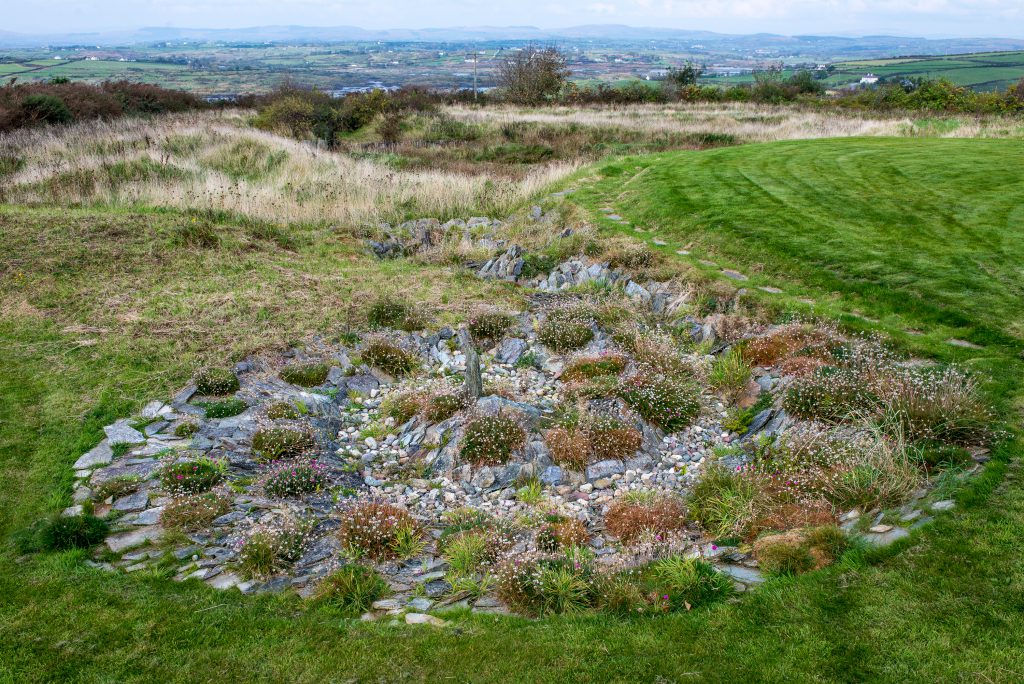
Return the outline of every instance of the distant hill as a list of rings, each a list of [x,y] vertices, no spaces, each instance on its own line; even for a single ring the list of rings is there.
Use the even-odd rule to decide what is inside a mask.
[[[825,59],[856,56],[872,57],[900,54],[929,55],[1008,50],[1024,50],[1024,39],[998,38],[970,38],[936,39],[896,36],[789,36],[773,34],[732,35],[705,31],[650,27],[610,25],[587,25],[550,29],[527,26],[494,27],[484,26],[373,30],[352,26],[311,27],[307,26],[262,26],[232,29],[165,27],[147,27],[128,31],[32,35],[0,30],[0,47],[117,46],[165,42],[217,42],[240,43],[267,42],[271,43],[361,41],[407,42],[528,41],[552,43],[582,41],[665,41],[675,43],[700,43],[709,50],[731,50],[784,49],[796,55],[816,56]]]

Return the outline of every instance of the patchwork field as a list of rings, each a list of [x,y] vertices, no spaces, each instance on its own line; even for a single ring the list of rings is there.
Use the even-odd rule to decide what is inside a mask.
[[[242,120],[172,119],[79,127],[63,133],[21,134],[0,140],[9,168],[0,215],[0,480],[0,681],[531,681],[1016,681],[1024,663],[1024,561],[1024,503],[1016,431],[1024,401],[1024,283],[1023,143],[1018,140],[920,138],[924,135],[1019,136],[1020,122],[1008,118],[963,126],[941,119],[923,131],[903,120],[836,124],[739,106],[725,114],[692,110],[662,116],[680,134],[724,125],[745,145],[605,159],[587,166],[527,164],[497,176],[488,166],[436,173],[399,168],[379,156],[356,160],[246,128]],[[545,260],[532,282],[566,258],[629,259],[649,278],[700,293],[683,311],[703,319],[715,313],[714,293],[727,292],[741,305],[727,314],[773,324],[820,318],[835,320],[845,335],[881,333],[902,353],[974,372],[1006,435],[977,474],[951,468],[933,483],[953,506],[887,549],[855,549],[833,566],[803,575],[774,577],[732,601],[640,617],[585,610],[535,619],[455,610],[442,628],[354,620],[333,606],[308,603],[293,593],[248,595],[170,579],[177,570],[163,563],[130,574],[90,567],[90,550],[27,553],[19,546],[32,523],[73,503],[74,461],[103,438],[103,427],[186,385],[196,368],[324,345],[349,345],[367,330],[369,306],[384,295],[418,303],[434,327],[467,323],[481,303],[517,312],[547,301],[528,284],[483,280],[473,273],[505,251],[493,239],[514,241]],[[502,215],[492,233],[438,243],[389,261],[375,258],[364,242],[394,239],[378,222],[426,216],[469,218],[479,210]],[[661,128],[653,108],[583,112],[452,110],[450,117],[491,130],[514,119],[535,125],[610,126],[649,132]],[[562,295],[614,302],[615,288],[581,287]],[[312,182],[340,187],[338,194],[313,196],[295,190]],[[916,136],[802,140],[855,133]],[[711,347],[686,348],[698,357]]]

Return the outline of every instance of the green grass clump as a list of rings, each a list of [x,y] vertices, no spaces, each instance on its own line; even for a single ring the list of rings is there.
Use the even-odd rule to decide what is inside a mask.
[[[670,556],[648,565],[641,574],[640,584],[656,597],[655,606],[662,611],[686,611],[728,598],[733,592],[733,582],[730,577],[718,571],[708,562],[702,559],[686,558],[679,556]]]
[[[327,478],[323,468],[315,462],[307,463],[278,465],[263,477],[263,490],[268,497],[283,498],[297,497],[307,493],[317,491],[326,486]]]
[[[318,584],[314,599],[317,603],[328,605],[337,609],[347,616],[355,617],[369,610],[374,602],[387,596],[390,592],[390,587],[375,569],[353,564],[344,567],[327,576]]]
[[[758,495],[757,485],[741,473],[730,470],[718,462],[704,466],[701,472],[700,477],[691,489],[687,502],[687,508],[690,519],[697,521],[712,538],[744,537],[755,514],[755,505]]]
[[[460,448],[460,455],[463,460],[474,465],[494,465],[506,463],[512,453],[524,445],[526,437],[526,433],[519,419],[509,414],[500,414],[492,416],[480,416],[473,419],[466,425]]]
[[[597,594],[597,579],[591,554],[578,547],[572,547],[562,554],[538,554],[524,557],[518,556],[502,563],[496,571],[498,594],[501,599],[518,612],[534,615],[544,615],[582,612],[591,607]]]
[[[204,402],[196,404],[205,410],[206,417],[212,419],[219,419],[231,417],[238,415],[245,411],[248,407],[244,401],[236,398],[231,398],[214,402]]]
[[[512,326],[515,320],[510,314],[496,311],[490,311],[474,315],[468,322],[467,327],[475,342],[479,344],[486,343],[493,343],[499,341]]]
[[[612,353],[606,353],[596,356],[586,356],[575,359],[565,367],[560,377],[561,381],[565,383],[588,381],[598,377],[617,376],[626,368],[626,358],[620,354]]]
[[[116,499],[137,491],[141,483],[140,478],[133,476],[123,476],[113,478],[96,487],[93,491],[92,498],[94,501],[101,502],[111,499]]]
[[[732,399],[743,391],[751,377],[751,369],[740,352],[731,348],[729,351],[717,357],[712,365],[708,378],[709,385],[721,394]]]
[[[288,383],[308,388],[322,385],[326,380],[331,367],[325,363],[296,363],[285,367],[281,370],[280,375],[281,379]]]
[[[294,420],[300,418],[300,412],[298,408],[289,402],[283,401],[276,401],[266,406],[265,413],[268,419],[275,420]]]
[[[385,296],[376,300],[369,308],[367,315],[368,322],[371,326],[381,328],[391,328],[409,331],[414,331],[422,329],[426,323],[425,317],[412,305],[404,300],[395,298],[391,296]]]
[[[255,455],[263,461],[269,461],[281,459],[293,459],[316,449],[316,442],[312,433],[305,429],[290,427],[271,427],[259,429],[252,437],[252,448]]]
[[[402,425],[417,415],[423,408],[425,398],[421,393],[410,391],[391,395],[381,403],[380,412],[382,416],[394,419],[398,425]]]
[[[230,496],[218,491],[208,491],[201,494],[181,496],[175,498],[165,505],[160,517],[161,524],[168,529],[176,529],[186,531],[198,531],[208,528],[215,519],[231,510],[232,500]]]
[[[337,534],[342,546],[352,558],[367,558],[377,561],[408,558],[420,552],[423,547],[423,534],[421,528],[406,510],[390,504],[374,501],[358,501],[342,512]]]
[[[698,417],[700,410],[699,391],[695,384],[687,380],[651,372],[641,371],[621,381],[618,392],[620,397],[634,410],[646,420],[668,432],[674,432],[689,426]]]
[[[546,346],[559,353],[563,353],[581,348],[593,339],[593,317],[590,312],[583,309],[569,308],[552,311],[541,325],[538,331],[538,340]]]
[[[266,526],[259,528],[246,539],[239,550],[239,568],[244,576],[251,578],[262,578],[284,569],[301,557],[309,537],[310,527],[303,523],[287,520],[272,526]]]
[[[361,355],[362,360],[369,365],[374,367],[395,378],[406,376],[414,372],[420,365],[419,360],[416,355],[387,340],[377,339],[370,341]]]
[[[99,543],[106,537],[109,528],[106,522],[92,515],[76,515],[55,517],[45,522],[38,531],[38,537],[39,547],[44,550],[57,551],[79,548],[89,548]]]
[[[239,390],[240,386],[237,376],[229,370],[222,368],[211,367],[200,370],[195,377],[197,391],[200,395],[217,396],[230,394]]]
[[[457,393],[447,393],[432,396],[427,400],[423,410],[424,415],[427,420],[434,423],[441,422],[449,418],[459,411],[465,408],[468,404],[467,398],[463,394]]]
[[[172,495],[181,495],[196,494],[207,491],[223,480],[226,468],[224,463],[204,458],[191,461],[186,461],[165,466],[160,473],[160,478],[164,491]]]
[[[177,424],[174,430],[174,436],[181,438],[185,438],[193,436],[199,431],[200,427],[197,422],[190,420],[185,420]]]

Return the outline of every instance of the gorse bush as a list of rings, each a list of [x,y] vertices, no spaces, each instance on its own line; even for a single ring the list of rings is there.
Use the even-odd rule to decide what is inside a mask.
[[[164,491],[173,496],[180,495],[197,494],[211,489],[223,480],[226,468],[224,463],[205,458],[195,460],[176,463],[165,466],[160,473],[160,478]]]
[[[288,383],[308,388],[324,384],[330,371],[331,365],[324,363],[298,363],[287,366],[281,370],[280,375],[281,379]]]
[[[230,394],[239,390],[240,386],[237,376],[229,370],[221,368],[206,368],[199,371],[194,378],[199,395],[210,395],[214,396]]]
[[[37,125],[60,124],[96,119],[113,119],[125,116],[181,111],[206,108],[206,103],[192,94],[151,85],[126,81],[108,81],[98,84],[53,79],[48,82],[34,82],[8,85],[0,90],[0,132]]]
[[[269,461],[280,459],[294,459],[314,450],[316,446],[314,436],[307,429],[295,427],[282,427],[261,428],[252,437],[252,449],[254,453],[260,460]]]
[[[383,598],[390,593],[390,587],[376,570],[352,563],[327,576],[318,584],[314,598],[318,603],[326,604],[339,609],[345,616],[357,616],[369,610],[374,602]]]
[[[460,447],[460,457],[472,465],[497,465],[507,462],[511,454],[523,446],[527,436],[520,418],[510,413],[500,413],[492,416],[477,416],[466,424]]]
[[[55,517],[45,522],[38,531],[38,539],[39,545],[42,549],[56,551],[78,548],[89,548],[99,543],[107,536],[108,526],[106,522],[92,515],[75,515]]]
[[[652,497],[648,500],[618,501],[612,505],[605,517],[605,527],[625,544],[630,544],[644,540],[664,541],[670,535],[684,529],[686,521],[686,510],[682,502],[677,498],[665,495]]]
[[[324,488],[328,480],[323,466],[313,459],[310,463],[288,464],[283,464],[275,466],[263,477],[262,486],[264,493],[268,496],[276,498],[284,498],[295,497]]]
[[[689,426],[698,416],[700,412],[699,390],[692,382],[651,371],[642,370],[620,381],[618,392],[621,398],[634,410],[647,421],[669,432],[674,432]]]
[[[367,345],[361,356],[366,363],[396,378],[405,376],[410,374],[418,368],[420,364],[416,355],[385,339],[372,339]]]
[[[342,545],[349,554],[355,558],[368,557],[376,561],[407,557],[410,540],[418,540],[422,535],[420,527],[406,510],[389,504],[373,501],[359,501],[347,507],[342,513],[337,535]]]

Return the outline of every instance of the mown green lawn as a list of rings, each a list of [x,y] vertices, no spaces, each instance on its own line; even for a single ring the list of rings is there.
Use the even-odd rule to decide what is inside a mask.
[[[1005,442],[985,471],[961,492],[956,509],[890,552],[794,580],[774,582],[734,603],[681,615],[632,620],[597,615],[531,620],[455,615],[445,630],[355,624],[289,597],[244,597],[151,577],[109,575],[83,567],[80,552],[19,558],[10,543],[0,552],[0,682],[46,681],[391,682],[993,681],[1010,682],[1024,678],[1024,485],[1017,461],[1021,443]],[[73,461],[99,438],[101,426],[183,381],[196,364],[294,340],[306,333],[339,334],[346,305],[368,301],[381,288],[408,290],[447,317],[457,317],[467,299],[515,296],[447,269],[367,261],[344,236],[307,229],[285,248],[246,225],[216,224],[220,246],[182,245],[190,217],[170,214],[4,208],[0,215],[0,529],[6,538],[46,512],[67,504]],[[1019,142],[885,140],[788,143],[630,159],[610,164],[571,198],[589,208],[608,207],[657,233],[637,233],[606,220],[607,229],[666,240],[669,253],[690,243],[696,255],[751,274],[751,285],[779,285],[779,308],[841,315],[853,327],[875,325],[848,315],[858,309],[912,351],[962,361],[993,376],[989,387],[1008,420],[1014,421],[1021,376],[1020,234],[1024,186],[1020,184]],[[968,351],[944,343],[953,333],[985,345]]]

